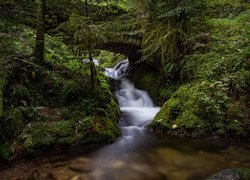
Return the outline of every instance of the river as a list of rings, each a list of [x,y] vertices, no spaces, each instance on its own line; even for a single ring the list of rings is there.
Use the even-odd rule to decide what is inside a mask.
[[[0,179],[16,179],[19,177],[30,177],[36,179],[67,179],[78,180],[82,179],[105,180],[110,180],[157,179],[179,180],[190,179],[202,179],[225,168],[246,167],[250,168],[250,145],[226,140],[210,138],[196,139],[183,138],[161,137],[155,136],[147,130],[147,126],[160,109],[160,107],[156,107],[146,91],[136,89],[133,83],[127,79],[124,75],[128,66],[128,61],[123,61],[114,68],[106,69],[106,74],[120,82],[115,94],[122,112],[119,123],[121,131],[121,137],[117,139],[114,143],[81,153],[44,157],[38,158],[33,161],[25,161],[16,164],[4,173],[0,174]]]

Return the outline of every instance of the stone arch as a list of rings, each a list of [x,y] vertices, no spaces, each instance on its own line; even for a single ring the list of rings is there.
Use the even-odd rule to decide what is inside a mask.
[[[130,63],[132,64],[140,60],[142,56],[141,49],[140,47],[135,45],[124,43],[116,42],[112,42],[114,43],[105,43],[97,45],[97,47],[95,48],[102,50],[110,51],[115,53],[119,53],[124,55],[128,57]]]

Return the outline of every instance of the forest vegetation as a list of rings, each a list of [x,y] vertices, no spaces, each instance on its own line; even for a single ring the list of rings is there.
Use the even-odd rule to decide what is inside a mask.
[[[120,134],[118,123],[120,112],[117,102],[112,93],[112,81],[104,75],[103,68],[112,67],[117,63],[128,57],[130,64],[128,76],[138,88],[147,90],[156,104],[162,108],[148,127],[154,133],[180,137],[187,136],[195,137],[216,136],[238,140],[245,141],[250,137],[250,48],[249,44],[250,30],[250,5],[249,0],[89,0],[18,0],[0,0],[0,156],[1,164],[25,156],[35,156],[49,150],[58,148],[71,149],[81,148],[87,145],[109,143],[115,140]],[[99,60],[99,66],[94,65],[94,58]],[[89,59],[89,63],[84,63],[82,59]]]

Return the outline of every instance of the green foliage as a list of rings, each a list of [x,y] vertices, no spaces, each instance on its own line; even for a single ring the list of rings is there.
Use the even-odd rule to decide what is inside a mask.
[[[16,86],[15,86],[13,91],[15,92],[13,93],[18,95],[16,96],[24,97],[29,95],[29,91],[28,88],[22,85],[18,85]]]
[[[11,156],[13,153],[11,147],[7,144],[3,144],[1,145],[0,146],[0,159],[5,160],[10,160]]]
[[[165,75],[167,83],[160,88],[160,95],[167,97],[167,101],[150,126],[162,133],[178,135],[186,135],[197,136],[206,134],[224,136],[228,136],[238,138],[247,138],[249,135],[249,118],[248,114],[249,108],[248,102],[250,89],[249,78],[250,67],[248,62],[249,56],[249,49],[247,45],[249,42],[249,24],[247,20],[249,17],[249,11],[247,7],[243,8],[244,2],[234,1],[209,1],[202,5],[204,22],[199,18],[191,16],[190,23],[191,23],[190,30],[192,33],[188,34],[186,42],[191,44],[188,56],[186,54],[179,64],[179,71],[174,69],[171,63],[167,63],[164,68]],[[176,114],[176,107],[174,102],[179,102],[178,110]],[[173,74],[179,74],[179,78],[172,78]],[[177,84],[179,84],[179,88],[171,89]]]
[[[181,27],[176,27],[166,26],[165,24],[161,24],[156,27],[152,28],[154,29],[150,34],[146,34],[146,38],[143,46],[145,47],[143,51],[145,57],[147,58],[151,56],[153,56],[157,54],[161,54],[162,62],[163,67],[166,64],[167,60],[170,61],[174,62],[177,58],[178,57],[174,57],[179,54],[179,46],[178,42],[183,40],[185,34]]]
[[[75,132],[73,126],[74,124],[69,121],[60,121],[58,122],[50,123],[46,122],[38,123],[29,125],[25,131],[20,135],[21,141],[23,141],[24,147],[26,149],[29,151],[32,149],[35,149],[44,146],[46,146],[57,143],[64,142],[68,144],[73,143],[70,141]]]
[[[239,174],[241,179],[246,180],[244,179],[249,179],[250,177],[250,169],[248,168],[241,168],[237,169],[237,170]]]
[[[160,1],[153,1],[149,3],[149,7],[151,7],[151,13],[149,17],[147,17],[151,20],[147,23],[145,32],[143,35],[143,55],[146,57],[161,57],[161,67],[158,68],[162,70],[168,62],[172,62],[176,63],[180,57],[181,57],[185,54],[185,50],[184,43],[187,37],[187,30],[189,26],[188,17],[194,15],[193,11],[196,12],[194,9],[202,3],[198,1],[164,1],[158,0]]]
[[[100,51],[100,54],[95,58],[98,59],[101,67],[106,68],[110,68],[114,67],[117,63],[122,61],[127,58],[124,55],[120,54],[118,54],[106,51]]]
[[[4,93],[5,89],[7,85],[9,79],[9,75],[8,72],[2,71],[1,69],[0,73],[1,77],[0,82],[0,117],[2,117],[3,113],[3,109]]]
[[[27,27],[27,26],[17,24],[3,20],[3,21],[0,22],[0,33],[1,31],[0,38],[1,46],[0,51],[0,55],[4,58],[8,57],[10,55],[14,55],[12,54],[19,55],[30,55],[32,52],[32,47],[34,43],[34,39],[35,35],[32,29]]]
[[[63,98],[63,100],[66,104],[74,102],[75,103],[77,102],[79,97],[86,97],[89,92],[90,94],[90,89],[86,89],[86,86],[84,90],[84,87],[80,83],[84,81],[80,81],[70,80],[63,83],[63,91],[62,89],[61,94]]]
[[[90,49],[91,51],[94,49],[95,45],[100,39],[100,41],[102,40],[102,36],[101,35],[102,29],[98,29],[89,19],[88,17],[76,15],[77,14],[73,14],[70,18],[69,22],[68,23],[68,28],[72,30],[71,31],[75,32],[74,35],[75,44],[74,47],[75,50],[80,57],[83,52],[88,52]]]
[[[89,64],[82,63],[81,59],[76,57],[69,47],[63,43],[61,38],[46,35],[46,58],[47,66],[41,66],[29,61],[33,59],[24,58],[25,63],[23,67],[10,76],[9,72],[1,71],[0,89],[1,115],[5,120],[0,123],[1,136],[0,137],[0,143],[10,142],[14,139],[18,139],[15,142],[19,148],[15,150],[16,153],[25,153],[36,154],[37,152],[45,150],[56,144],[66,145],[69,147],[100,142],[108,143],[117,137],[120,133],[116,123],[120,112],[116,102],[110,91],[110,88],[107,79],[102,72],[96,73],[100,79],[100,87],[95,91],[91,91],[90,81],[87,75],[89,75]],[[6,152],[1,150],[2,156],[9,158],[12,154]],[[20,27],[14,27],[10,25],[14,29],[12,34],[16,34]],[[6,34],[12,33],[7,28]],[[4,44],[9,48],[10,44]],[[3,102],[5,106],[3,110]],[[102,111],[99,109],[106,109]],[[20,152],[20,149],[24,151]]]
[[[171,97],[174,92],[174,91],[177,89],[172,86],[170,87],[169,85],[168,88],[161,88],[159,91],[159,95],[161,98],[161,102],[163,99],[164,102]]]
[[[12,136],[16,136],[17,135],[21,132],[24,125],[23,119],[23,115],[21,110],[18,108],[14,108],[16,109],[12,109],[14,110],[10,112],[11,123],[10,124],[10,131],[12,135]]]

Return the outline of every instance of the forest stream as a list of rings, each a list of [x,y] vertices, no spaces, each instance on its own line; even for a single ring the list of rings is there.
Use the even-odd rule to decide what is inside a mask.
[[[197,139],[162,137],[157,137],[149,132],[146,127],[160,109],[160,107],[156,107],[146,91],[137,89],[132,82],[124,77],[124,73],[129,64],[127,60],[120,63],[113,69],[106,69],[106,74],[120,82],[115,94],[122,112],[119,123],[122,135],[112,144],[96,148],[93,150],[86,152],[45,157],[38,158],[32,161],[26,160],[15,164],[11,167],[0,172],[0,179],[17,179],[20,177],[27,178],[27,177],[43,179],[96,179],[100,180],[123,179],[167,179],[171,180],[194,179],[203,179],[219,171],[227,168],[246,167],[250,168],[250,146],[243,143],[242,144],[213,138],[206,139]]]

